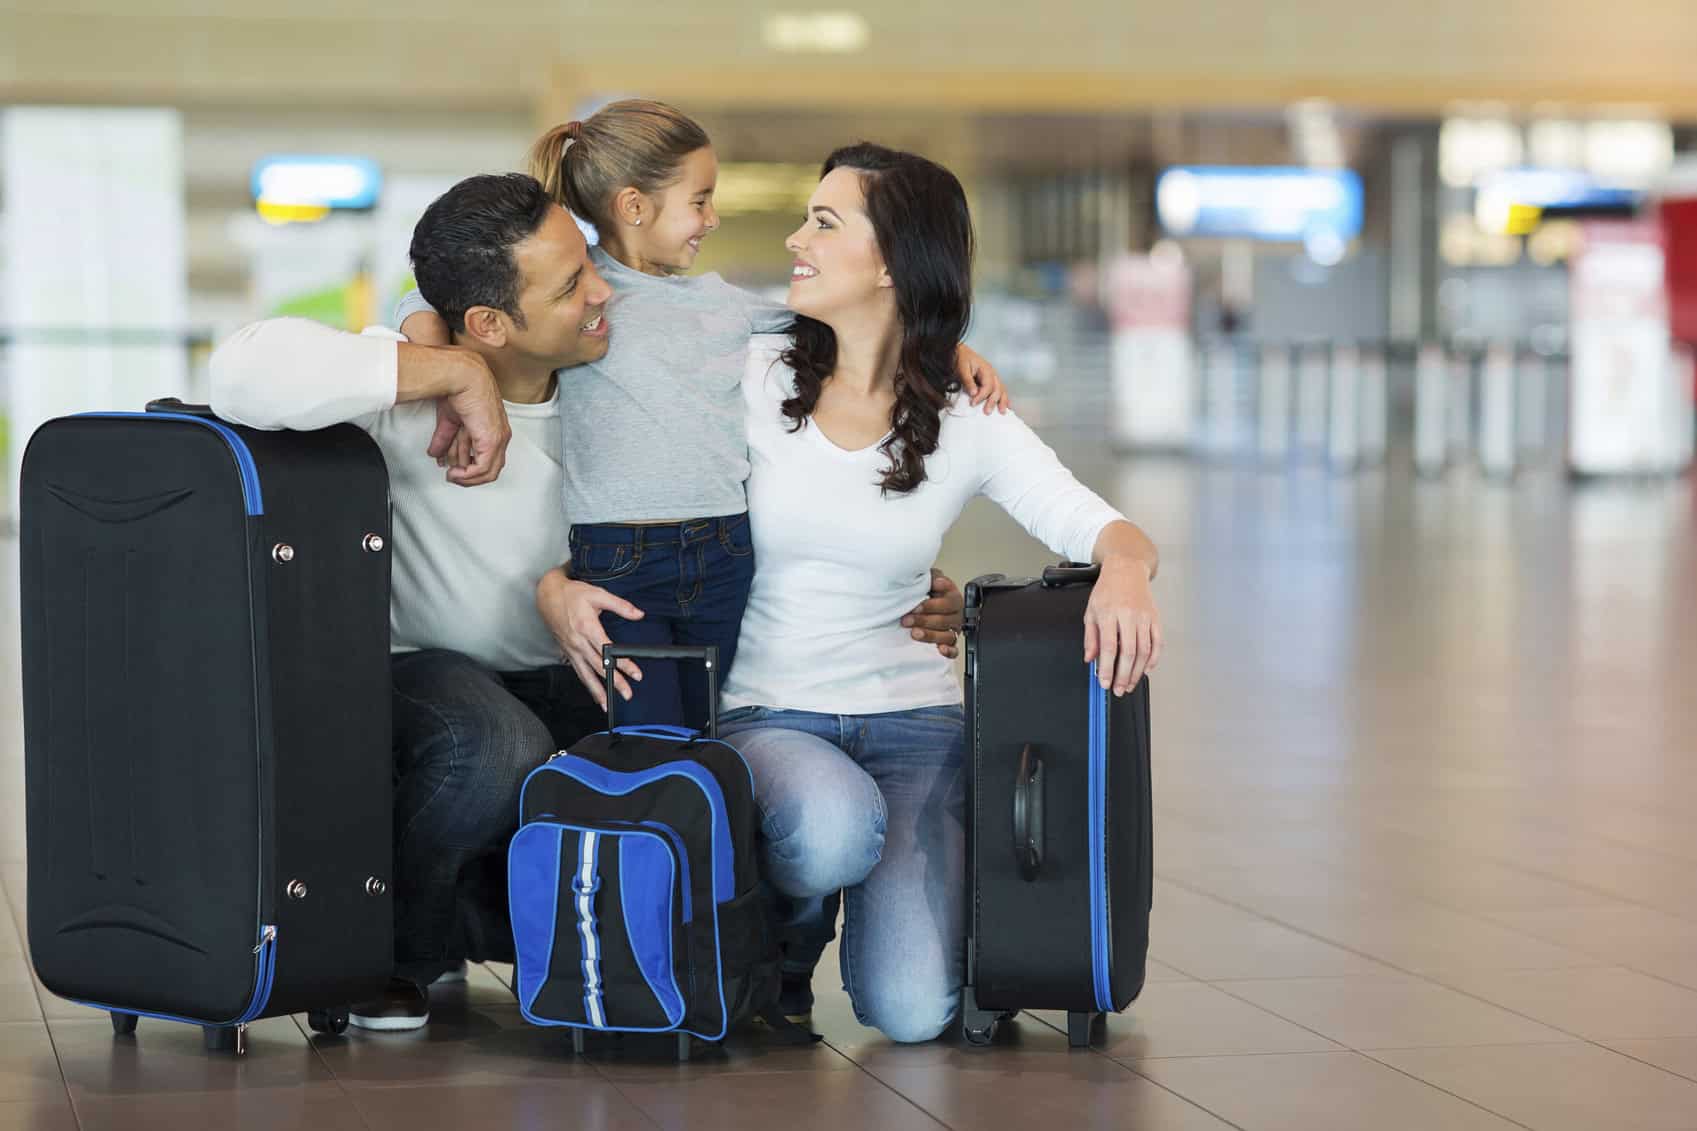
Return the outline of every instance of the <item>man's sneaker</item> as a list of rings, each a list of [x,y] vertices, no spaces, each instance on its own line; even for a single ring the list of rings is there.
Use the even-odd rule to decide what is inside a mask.
[[[443,985],[464,984],[467,980],[467,963],[462,961],[440,975],[430,984],[434,986]]]
[[[422,1029],[427,1024],[429,1017],[428,997],[424,989],[408,979],[391,978],[389,985],[381,997],[353,1006],[349,1013],[350,1024],[363,1029],[378,1031],[408,1031]]]
[[[811,974],[796,974],[784,973],[781,978],[779,1009],[786,1019],[796,1024],[807,1024],[811,1019],[814,996],[811,990]]]

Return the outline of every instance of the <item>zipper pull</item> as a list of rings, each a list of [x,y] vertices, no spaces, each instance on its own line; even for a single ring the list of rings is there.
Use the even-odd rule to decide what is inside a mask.
[[[277,933],[277,928],[273,925],[265,925],[262,930],[259,944],[254,948],[252,954],[259,955],[265,946],[275,941]]]

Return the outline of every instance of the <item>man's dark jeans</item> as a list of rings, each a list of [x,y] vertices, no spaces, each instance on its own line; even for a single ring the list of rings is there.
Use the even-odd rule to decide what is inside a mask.
[[[426,984],[461,960],[513,962],[513,949],[505,886],[506,847],[518,824],[520,789],[527,774],[555,752],[604,727],[604,716],[567,665],[517,672],[494,672],[458,652],[429,650],[392,656],[395,787],[395,886],[396,975]]]

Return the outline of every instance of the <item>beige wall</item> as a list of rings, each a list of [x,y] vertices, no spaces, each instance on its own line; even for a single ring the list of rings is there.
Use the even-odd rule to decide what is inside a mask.
[[[366,0],[145,0],[9,0],[0,16],[0,101],[88,100],[337,104],[351,100],[536,110],[542,116],[580,93],[640,90],[702,106],[887,106],[976,109],[1078,109],[1275,104],[1314,95],[1368,108],[1431,112],[1460,99],[1648,103],[1680,116],[1697,116],[1697,73],[1689,59],[1697,34],[1697,3],[1682,0],[1436,0],[1390,5],[1364,0],[1048,0],[1040,4],[866,0],[840,5],[864,12],[872,29],[869,50],[857,56],[800,60],[771,53],[759,38],[765,0],[617,5],[570,0],[412,0],[403,7]]]

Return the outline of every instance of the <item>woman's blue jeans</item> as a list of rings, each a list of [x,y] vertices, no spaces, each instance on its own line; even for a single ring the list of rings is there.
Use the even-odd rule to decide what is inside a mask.
[[[858,1019],[898,1042],[930,1041],[956,1017],[964,974],[964,713],[958,705],[869,715],[845,716],[751,707],[731,711],[722,721],[721,735],[741,752],[752,770],[764,841],[763,864],[766,880],[778,892],[786,973],[810,972],[833,936],[837,892],[844,898],[841,974]]]

